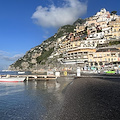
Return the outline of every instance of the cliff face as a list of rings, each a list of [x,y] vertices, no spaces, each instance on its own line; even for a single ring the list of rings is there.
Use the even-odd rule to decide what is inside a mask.
[[[58,64],[57,58],[58,60],[59,56],[51,58],[49,58],[50,55],[55,52],[55,48],[56,42],[57,39],[68,34],[74,30],[75,26],[73,25],[66,25],[62,27],[61,27],[55,35],[42,42],[43,43],[33,48],[27,52],[26,53],[23,57],[17,60],[16,62],[9,66],[9,70],[24,71],[32,71],[38,69],[42,69],[53,68],[61,64],[59,62]]]

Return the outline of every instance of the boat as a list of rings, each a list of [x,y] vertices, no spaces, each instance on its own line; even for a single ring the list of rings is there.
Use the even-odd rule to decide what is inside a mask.
[[[18,74],[25,74],[24,70],[23,72],[21,71],[20,71],[19,70]]]
[[[5,76],[7,77],[0,77],[0,82],[24,82],[25,81],[25,77],[9,77]]]

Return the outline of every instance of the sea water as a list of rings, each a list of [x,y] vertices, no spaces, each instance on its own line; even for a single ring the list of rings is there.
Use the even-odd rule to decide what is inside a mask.
[[[72,80],[65,78],[58,78],[57,80],[43,81],[36,81],[22,82],[14,83],[0,82],[0,120],[52,120],[60,107],[64,98],[64,91],[66,88],[66,87]]]
[[[0,71],[0,75],[8,75],[6,74],[13,75],[19,75],[19,72],[18,74],[19,71]],[[24,73],[23,74],[27,75],[32,73],[28,71]]]

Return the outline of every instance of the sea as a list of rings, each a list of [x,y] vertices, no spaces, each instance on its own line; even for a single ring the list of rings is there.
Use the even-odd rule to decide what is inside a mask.
[[[56,114],[59,110],[63,100],[64,100],[64,94],[67,87],[72,81],[72,79],[65,77],[61,77],[55,80],[43,81],[29,81],[13,83],[11,81],[10,83],[6,82],[0,82],[0,120],[54,120],[56,116]],[[0,73],[1,75],[6,74],[18,74],[17,72],[13,71],[0,71]]]
[[[13,75],[19,75],[19,71],[11,71],[7,70],[9,71],[5,70],[1,70],[0,73],[0,75],[8,75],[6,74]],[[28,75],[32,73],[29,71],[24,72],[23,70],[24,74],[23,72],[22,74]]]

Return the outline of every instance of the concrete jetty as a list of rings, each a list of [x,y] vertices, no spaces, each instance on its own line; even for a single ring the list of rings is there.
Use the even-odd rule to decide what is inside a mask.
[[[52,80],[57,79],[57,76],[53,75],[9,75],[9,76],[9,77],[13,77],[17,78],[21,77],[25,77],[25,80],[29,81],[32,80],[50,80],[54,79]],[[0,75],[0,77],[7,77],[8,75],[4,75]]]

